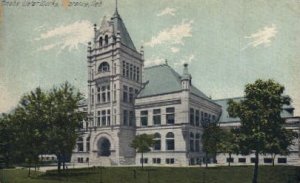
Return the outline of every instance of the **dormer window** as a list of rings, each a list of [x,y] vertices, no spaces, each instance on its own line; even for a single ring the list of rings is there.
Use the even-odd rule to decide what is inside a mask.
[[[98,72],[109,72],[110,70],[109,64],[106,62],[102,62],[99,67],[98,70]]]
[[[101,36],[99,40],[99,45],[100,47],[103,46],[103,38]]]
[[[105,35],[105,45],[108,45],[108,35]]]

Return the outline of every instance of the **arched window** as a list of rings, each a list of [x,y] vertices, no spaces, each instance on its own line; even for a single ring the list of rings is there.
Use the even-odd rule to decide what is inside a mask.
[[[198,152],[200,152],[200,134],[198,133],[196,133],[195,147],[195,151]]]
[[[83,150],[83,138],[81,137],[80,136],[77,140],[77,150],[78,152],[82,152]]]
[[[154,145],[153,150],[161,150],[161,135],[159,133],[155,133],[154,136]]]
[[[172,132],[168,132],[166,135],[166,150],[174,150],[175,148],[174,134]]]
[[[191,131],[190,136],[190,151],[193,152],[194,152],[195,148],[194,147],[194,135]]]
[[[86,142],[86,147],[88,153],[90,150],[90,137],[91,136],[87,137]]]
[[[105,35],[105,45],[108,45],[108,35]]]
[[[99,45],[100,47],[103,46],[103,38],[101,36],[99,40]]]
[[[110,156],[111,152],[111,144],[109,140],[107,138],[103,137],[104,138],[99,139],[98,144],[98,156]]]
[[[109,64],[106,62],[102,62],[99,66],[98,71],[101,72],[109,72],[110,68]]]

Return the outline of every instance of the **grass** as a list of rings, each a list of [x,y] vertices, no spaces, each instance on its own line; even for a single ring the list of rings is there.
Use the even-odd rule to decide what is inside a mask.
[[[135,167],[108,167],[102,169],[102,182],[105,183],[169,183],[169,182],[176,183],[251,183],[253,167],[249,166],[237,167],[225,167],[203,168],[184,168],[148,167],[143,169]],[[27,175],[28,171],[25,169],[18,169],[0,170],[0,179],[1,183],[60,183],[64,182],[77,183],[101,183],[101,168],[86,168],[84,169],[72,169],[68,170],[68,173],[65,173],[59,177],[56,171],[48,171],[47,173],[33,172],[32,177],[28,179]],[[277,166],[273,167],[269,166],[259,166],[259,183],[300,183],[300,167],[286,166]],[[134,178],[134,171],[136,171],[136,178]],[[147,176],[149,171],[149,177]]]

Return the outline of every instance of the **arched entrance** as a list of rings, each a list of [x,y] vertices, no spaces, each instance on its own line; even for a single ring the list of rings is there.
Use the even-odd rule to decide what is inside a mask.
[[[98,144],[98,156],[110,156],[111,152],[111,150],[110,152],[111,144],[109,140],[107,138],[103,137],[99,139]]]

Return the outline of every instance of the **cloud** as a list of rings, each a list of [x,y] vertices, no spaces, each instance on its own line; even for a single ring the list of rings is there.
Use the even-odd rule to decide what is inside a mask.
[[[34,40],[38,41],[42,41],[42,40],[46,41],[46,45],[43,46],[38,49],[40,51],[47,51],[55,48],[59,48],[61,50],[67,49],[70,51],[74,49],[78,49],[78,45],[83,44],[87,44],[87,42],[91,40],[93,36],[93,25],[91,22],[84,20],[80,21],[77,21],[71,24],[66,25],[62,25],[46,31],[42,32],[39,37]],[[39,28],[36,29],[39,30]]]
[[[180,51],[180,49],[176,47],[171,47],[170,50],[171,48],[171,52],[176,53]]]
[[[191,33],[193,21],[192,20],[188,21],[183,20],[181,23],[182,24],[174,25],[170,28],[167,28],[159,32],[157,36],[152,37],[151,40],[145,43],[145,46],[148,46],[153,47],[157,45],[164,44],[177,45],[179,44],[184,45],[183,39],[187,37],[192,37],[192,33]]]
[[[194,61],[195,57],[195,55],[193,54],[189,54],[191,55],[187,56],[183,59],[182,59],[178,62],[174,63],[175,68],[176,67],[179,67],[186,63],[186,64],[190,64]]]
[[[167,7],[168,8],[163,9],[160,13],[157,14],[157,16],[161,16],[168,15],[175,16],[175,12],[178,11],[176,9]]]
[[[166,62],[165,59],[158,57],[152,57],[149,59],[145,60],[145,65],[146,67],[156,65],[162,64]]]
[[[273,37],[274,39],[278,31],[277,30],[276,25],[272,24],[271,26],[266,26],[261,30],[260,30],[257,32],[245,37],[246,39],[250,39],[251,41],[241,50],[243,50],[249,47],[256,47],[260,45],[264,45],[265,47],[270,46],[270,44],[272,40]]]

